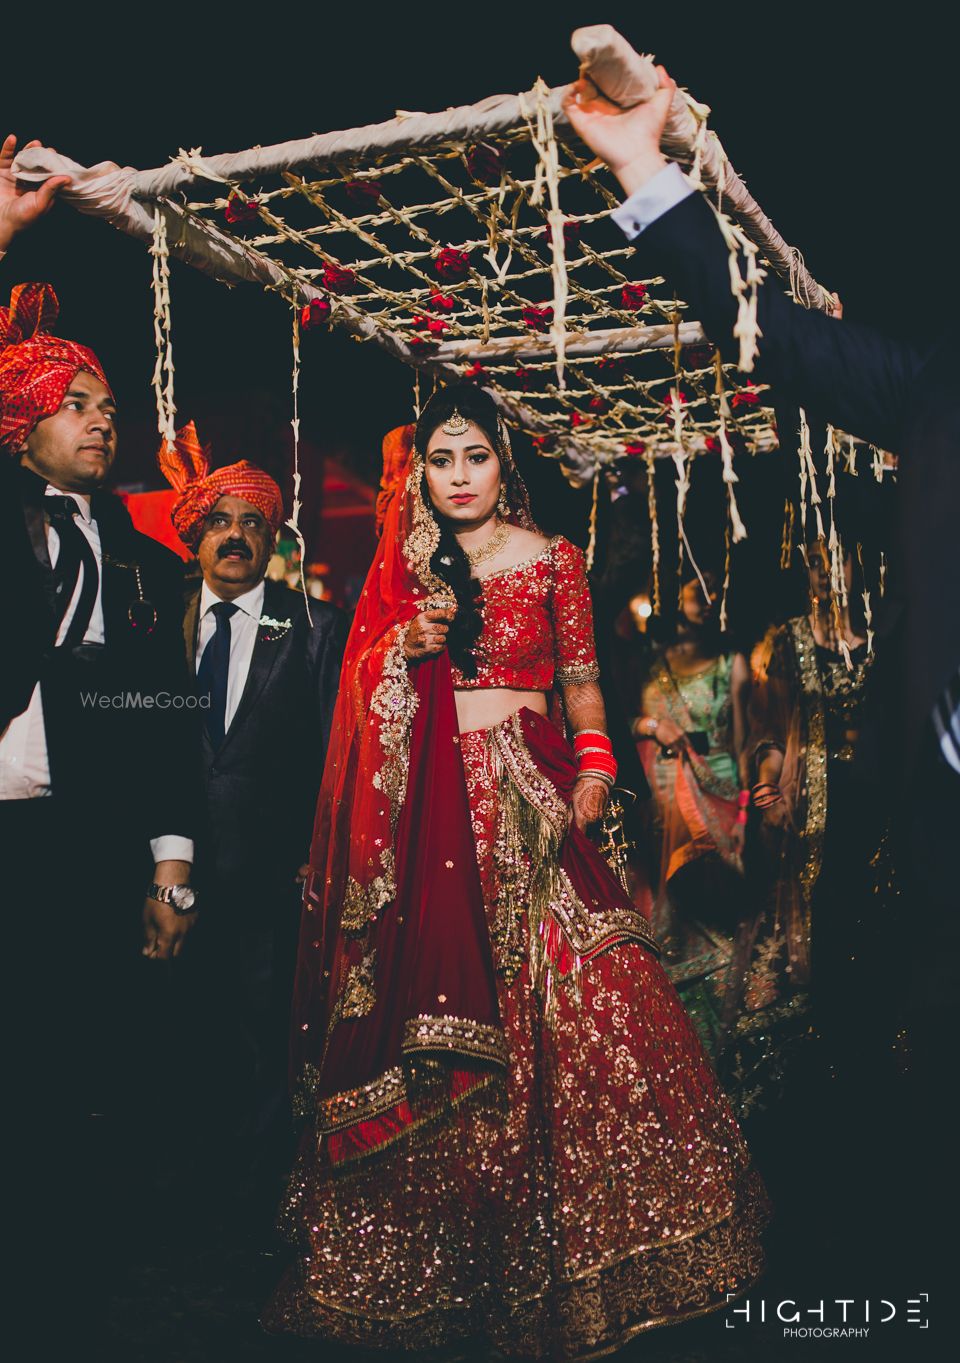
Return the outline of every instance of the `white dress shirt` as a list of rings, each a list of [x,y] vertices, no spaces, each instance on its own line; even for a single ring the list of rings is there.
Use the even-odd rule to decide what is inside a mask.
[[[670,162],[616,209],[610,215],[628,238],[633,240],[656,220],[696,191],[676,163]]]
[[[256,587],[236,598],[231,602],[239,609],[230,617],[231,642],[224,726],[226,733],[234,717],[247,680],[262,613],[266,585],[261,581]],[[203,581],[199,606],[199,635],[195,661],[198,670],[205,649],[216,631],[216,620],[212,608],[222,599]]]
[[[50,797],[51,781],[40,684],[37,683],[25,712],[11,720],[0,737],[0,800],[17,800]],[[81,494],[65,493],[48,484],[44,495],[73,497],[79,512],[76,523],[87,540],[102,571],[102,550],[97,522],[92,518],[89,498]],[[193,841],[177,835],[165,835],[151,840],[151,851],[155,861],[174,860],[193,861]],[[91,617],[83,638],[84,643],[101,644],[105,642],[101,571]],[[57,644],[65,637],[76,610],[83,585],[84,569],[82,565],[75,590],[58,629]],[[55,567],[59,557],[60,539],[55,527],[48,523],[46,527],[47,547],[51,566]]]

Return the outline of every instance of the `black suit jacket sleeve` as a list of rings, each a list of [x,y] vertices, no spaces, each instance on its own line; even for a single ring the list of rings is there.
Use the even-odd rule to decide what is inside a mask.
[[[836,319],[793,303],[785,294],[783,283],[769,271],[758,295],[759,351],[757,378],[773,385],[777,391],[841,429],[888,450],[899,451],[913,385],[922,367],[923,357],[913,346],[890,338],[870,327]],[[733,336],[737,307],[730,285],[729,252],[709,203],[697,192],[661,216],[637,238],[635,259],[645,277],[662,273],[727,360],[737,362],[739,344]]]
[[[182,630],[183,570],[174,554],[141,538],[141,561],[149,574],[157,610],[157,626],[151,637],[149,691],[161,698],[161,704],[144,716],[142,751],[138,754],[139,796],[143,802],[144,826],[149,839],[172,834],[193,838],[196,833],[200,801],[199,738],[200,724],[195,702],[195,685],[187,663]]]
[[[326,758],[334,710],[337,698],[343,657],[348,631],[348,621],[343,611],[325,604],[325,620],[312,602],[313,626],[311,633],[311,688],[316,704],[316,716],[320,746],[318,771],[322,772]]]

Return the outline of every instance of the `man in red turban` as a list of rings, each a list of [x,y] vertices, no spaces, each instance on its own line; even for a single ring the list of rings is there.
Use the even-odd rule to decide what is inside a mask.
[[[172,522],[181,540],[196,553],[204,534],[208,518],[222,497],[238,498],[256,509],[275,536],[283,521],[282,493],[274,479],[251,462],[244,460],[210,471],[209,464],[209,449],[201,446],[194,424],[190,422],[178,431],[174,443],[164,442],[158,454],[161,471],[179,495],[172,511]]]

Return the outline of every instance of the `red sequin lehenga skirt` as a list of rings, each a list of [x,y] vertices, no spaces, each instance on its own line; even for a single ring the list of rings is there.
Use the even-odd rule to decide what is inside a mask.
[[[301,1251],[264,1315],[265,1328],[371,1347],[421,1349],[484,1336],[511,1358],[598,1358],[641,1331],[720,1309],[754,1282],[762,1269],[760,1235],[767,1211],[764,1192],[692,1025],[644,936],[647,932],[601,856],[581,837],[558,883],[556,843],[575,773],[569,747],[547,719],[524,709],[492,729],[463,733],[460,739],[510,1061],[504,1110],[464,1106],[451,1122],[396,1144],[348,1176],[330,1177],[307,1144],[291,1183],[283,1218]],[[594,947],[616,924],[622,914],[618,946]],[[555,915],[539,916],[533,905],[552,893]]]

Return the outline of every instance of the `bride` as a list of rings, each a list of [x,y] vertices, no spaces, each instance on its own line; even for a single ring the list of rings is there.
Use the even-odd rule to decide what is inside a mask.
[[[383,531],[350,634],[306,885],[294,1007],[293,1067],[304,1134],[283,1215],[299,1254],[265,1313],[266,1328],[372,1347],[419,1349],[482,1336],[513,1357],[586,1358],[606,1353],[644,1329],[721,1308],[760,1274],[764,1193],[688,1017],[661,968],[651,931],[585,833],[603,812],[616,771],[599,688],[589,593],[581,551],[536,529],[497,407],[481,389],[459,384],[436,393],[410,436],[393,432]]]

